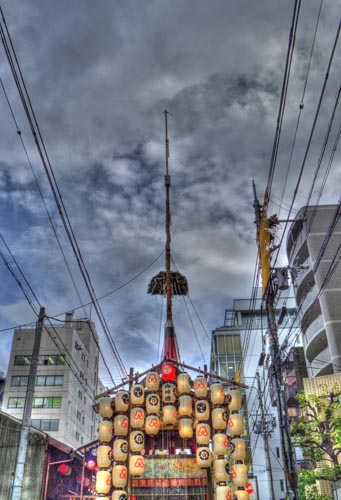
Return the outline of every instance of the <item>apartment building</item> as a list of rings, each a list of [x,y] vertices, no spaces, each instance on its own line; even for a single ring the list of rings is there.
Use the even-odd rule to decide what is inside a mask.
[[[76,449],[90,442],[95,438],[97,427],[97,417],[93,408],[94,402],[94,396],[103,389],[98,377],[99,354],[98,337],[94,323],[88,320],[75,320],[72,313],[67,313],[64,321],[51,326],[45,321],[39,354],[38,365],[32,412],[32,426],[49,434],[54,438],[72,448]],[[33,348],[35,328],[21,328],[14,331],[12,346],[2,405],[3,411],[19,419],[22,418]]]

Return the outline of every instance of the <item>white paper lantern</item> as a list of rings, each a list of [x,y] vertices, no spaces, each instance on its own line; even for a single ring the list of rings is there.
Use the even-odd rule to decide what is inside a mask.
[[[162,400],[164,404],[174,404],[176,401],[176,388],[175,384],[169,382],[162,384]]]
[[[247,492],[243,489],[242,489],[235,490],[234,495],[234,496],[233,500],[249,500],[249,496]]]
[[[237,461],[241,461],[245,460],[246,454],[246,444],[244,440],[244,439],[239,438],[235,438],[230,441],[229,449],[230,447],[230,455],[232,459]]]
[[[98,434],[98,438],[100,442],[106,443],[110,442],[113,436],[113,425],[111,421],[101,421],[99,424]]]
[[[114,399],[107,397],[101,399],[99,405],[99,409],[100,415],[104,418],[111,418],[113,414],[113,411],[112,404],[114,404]]]
[[[180,373],[177,377],[177,384],[178,394],[180,395],[185,394],[189,394],[191,391],[190,377],[188,373]]]
[[[121,490],[117,490],[113,491],[112,495],[111,500],[128,500],[128,496],[127,491],[119,489]],[[101,500],[103,500],[102,498]]]
[[[223,384],[219,383],[215,383],[210,386],[211,393],[211,400],[213,405],[223,405],[225,397],[224,388]]]
[[[178,427],[179,432],[179,436],[184,439],[189,439],[193,437],[193,420],[190,418],[180,418],[179,423],[179,429]]]
[[[210,409],[209,402],[206,400],[202,399],[195,402],[195,416],[198,421],[206,421],[209,419],[210,415]]]
[[[143,405],[144,401],[144,388],[142,384],[133,384],[130,391],[130,396],[131,404],[134,405]]]
[[[111,488],[111,483],[112,485],[111,479],[111,475],[109,471],[108,471],[101,470],[96,473],[96,492],[99,494],[108,494]]]
[[[191,416],[193,412],[192,401],[192,397],[188,395],[183,395],[179,397],[179,405],[178,412],[179,416]]]
[[[137,455],[131,455],[129,459],[129,469],[130,475],[135,476],[139,476],[143,474],[145,466],[145,461],[143,456],[139,454]]]
[[[114,421],[114,434],[117,436],[123,436],[121,437],[127,436],[128,432],[129,422],[127,415],[119,414],[115,416]]]
[[[216,500],[232,500],[233,496],[232,497],[233,494],[231,489],[229,486],[221,485],[217,485],[216,490]]]
[[[158,372],[156,372],[152,371],[152,372],[147,373],[145,382],[147,391],[152,391],[156,392],[159,390],[160,382],[160,376]]]
[[[146,397],[146,410],[147,414],[156,414],[160,412],[160,398],[158,394],[154,393],[149,393]]]
[[[238,411],[241,409],[242,405],[242,396],[239,390],[232,390],[227,392],[226,397],[227,404],[230,411]]]
[[[230,414],[228,421],[228,427],[230,432],[232,436],[242,435],[243,433],[243,419],[242,415],[241,415],[237,413],[233,414]]]
[[[145,430],[146,434],[151,435],[156,435],[159,433],[160,427],[160,420],[158,416],[156,415],[149,415],[146,417],[145,426]]]
[[[112,451],[110,446],[106,445],[100,445],[97,450],[97,466],[101,468],[107,468],[111,466],[112,459],[111,454]]]
[[[121,464],[117,465],[114,465],[113,469],[112,470],[112,483],[115,488],[123,488],[126,486],[128,477],[128,470],[126,465],[122,465]]]
[[[132,431],[130,434],[129,439],[129,443],[131,452],[135,453],[136,452],[140,452],[144,449],[145,443],[144,433],[140,431]]]
[[[196,453],[196,457],[197,465],[201,468],[209,468],[212,462],[212,456],[211,452],[209,448],[204,446],[201,446],[197,448]]]
[[[228,438],[226,434],[224,433],[216,433],[213,437],[213,449],[214,453],[218,456],[222,456],[227,454],[228,452]]]
[[[227,412],[225,408],[223,407],[217,407],[219,408],[214,408],[212,411],[212,425],[215,430],[224,430],[226,429],[227,421]]]
[[[145,413],[144,408],[140,407],[135,407],[131,409],[130,415],[130,419],[131,427],[134,429],[139,429],[143,428],[145,420]]]
[[[127,460],[128,452],[128,444],[127,440],[119,438],[116,438],[114,442],[113,449],[113,456],[115,461],[119,462],[123,462]]]
[[[238,487],[243,487],[247,484],[248,480],[247,471],[247,466],[244,464],[235,464],[232,468],[232,477],[234,485]]]
[[[208,384],[206,379],[202,376],[198,376],[194,381],[194,386],[195,396],[198,398],[205,398],[207,397],[208,389]]]
[[[214,471],[215,481],[218,482],[227,482],[229,479],[229,464],[227,460],[223,458],[219,458],[214,461]]]
[[[163,420],[163,425],[167,426],[175,424],[177,419],[177,410],[175,406],[173,405],[165,405],[163,408],[163,417],[162,422]]]
[[[198,445],[208,445],[210,441],[211,435],[211,429],[209,425],[204,423],[199,423],[196,427],[196,441]]]
[[[115,400],[115,408],[116,412],[124,412],[128,411],[129,407],[129,393],[126,391],[119,391],[116,393]]]

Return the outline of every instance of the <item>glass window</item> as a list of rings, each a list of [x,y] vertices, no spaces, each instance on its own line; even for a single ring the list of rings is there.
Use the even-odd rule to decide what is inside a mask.
[[[14,364],[18,366],[23,366],[30,365],[31,361],[31,356],[27,355],[18,355],[16,356],[15,357]]]
[[[31,425],[43,431],[58,431],[59,429],[59,420],[57,419],[32,419],[31,421]]]
[[[46,381],[46,377],[44,376],[37,376],[36,381],[36,385],[39,386],[44,386]]]
[[[63,376],[55,375],[47,375],[49,376],[43,375],[38,375],[36,379],[36,385],[39,386],[62,386],[63,384],[64,378]]]
[[[11,380],[11,386],[15,387],[22,386],[27,386],[28,380],[28,376],[13,376]]]
[[[55,376],[55,381],[54,385],[57,386],[62,386],[64,382],[64,376],[61,376],[57,375],[59,376]]]
[[[8,408],[24,408],[25,402],[25,398],[23,397],[10,397],[8,401]]]
[[[36,408],[42,408],[43,406],[44,398],[42,397],[35,397],[33,403],[33,407]]]

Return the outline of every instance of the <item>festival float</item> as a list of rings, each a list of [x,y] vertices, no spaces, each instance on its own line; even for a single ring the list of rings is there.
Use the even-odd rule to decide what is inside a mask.
[[[242,437],[244,430],[241,389],[247,387],[238,381],[226,379],[208,371],[206,365],[202,370],[180,362],[179,352],[172,314],[172,296],[188,295],[187,279],[179,273],[171,270],[171,224],[168,126],[167,122],[168,112],[165,110],[165,160],[166,224],[165,269],[152,279],[148,288],[148,294],[166,296],[167,314],[164,330],[163,352],[161,362],[142,373],[136,373],[131,369],[128,379],[97,397],[101,419],[98,431],[99,446],[97,452],[96,492],[100,500],[159,500],[163,499],[182,500],[186,499],[201,500],[248,500],[248,472],[246,463],[246,443]]]

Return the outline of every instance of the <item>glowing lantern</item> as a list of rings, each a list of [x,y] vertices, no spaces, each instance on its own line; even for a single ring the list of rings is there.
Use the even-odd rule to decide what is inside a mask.
[[[115,408],[116,412],[124,412],[128,411],[129,405],[129,393],[126,391],[118,391],[115,397]]]
[[[125,415],[120,414],[115,416],[114,421],[114,434],[117,436],[125,436],[128,434],[128,430],[129,424],[128,417]]]
[[[191,396],[187,395],[183,395],[179,397],[179,406],[178,410],[179,416],[191,416],[193,411],[192,404],[192,400]]]
[[[126,466],[124,465],[114,465],[113,469],[112,470],[112,483],[115,488],[123,488],[126,486],[127,482],[128,474],[128,470]]]
[[[230,487],[221,485],[217,485],[216,490],[216,500],[232,500],[233,496],[232,495],[232,491]]]
[[[224,387],[221,383],[216,383],[211,385],[211,400],[213,405],[221,405],[224,403],[225,395],[224,391]]]
[[[228,438],[226,434],[224,433],[216,433],[213,437],[213,449],[214,453],[218,456],[222,456],[227,454],[228,450]]]
[[[146,408],[147,414],[155,414],[159,413],[160,409],[160,399],[159,395],[154,393],[151,393],[147,395],[146,400]]]
[[[219,408],[214,408],[212,411],[212,424],[214,429],[217,430],[224,430],[226,429],[227,421],[227,413],[226,409],[222,407],[217,407]]]
[[[99,466],[98,467],[97,463],[95,459],[89,459],[91,460],[87,460],[85,465],[88,470],[96,471],[96,470]],[[110,449],[111,451],[111,448]]]
[[[247,484],[248,480],[247,473],[247,466],[244,464],[235,464],[232,468],[232,477],[234,485],[238,487],[243,487]]]
[[[113,456],[115,461],[119,462],[123,462],[127,460],[128,450],[128,444],[127,440],[119,438],[116,438],[114,442],[113,449]]]
[[[174,425],[176,421],[177,417],[177,411],[175,406],[173,405],[165,405],[163,408],[163,425]]]
[[[147,391],[153,391],[157,392],[159,389],[160,382],[160,378],[159,373],[155,372],[150,372],[148,373],[147,373],[145,382]]]
[[[206,400],[197,400],[195,404],[195,416],[198,421],[205,421],[209,419],[210,413],[210,409],[209,402]]]
[[[126,491],[122,490],[114,490],[112,494],[111,500],[126,500],[128,499],[128,495]],[[104,500],[106,499],[102,499],[100,500]]]
[[[174,382],[176,379],[176,372],[175,365],[172,363],[167,361],[163,363],[161,369],[162,375],[162,379],[165,381],[170,381]]]
[[[144,441],[144,436],[143,432],[139,431],[131,431],[129,439],[130,449],[133,453],[140,452],[144,449],[145,439]]]
[[[200,445],[208,445],[210,440],[211,434],[211,430],[209,425],[204,423],[199,423],[196,427],[196,442]]]
[[[66,476],[70,476],[72,472],[72,468],[69,464],[65,463],[63,463],[59,465],[57,471],[62,475]]]
[[[246,444],[244,440],[240,438],[235,438],[233,439],[232,439],[229,446],[230,448],[230,453],[231,458],[237,461],[241,461],[245,460],[246,452]]]
[[[179,436],[184,439],[188,439],[193,437],[193,422],[191,418],[181,418],[179,421],[179,429],[178,427],[179,432]]]
[[[105,471],[101,470],[97,472],[96,477],[96,492],[99,494],[108,494],[111,488],[111,475],[109,471]]]
[[[131,404],[136,405],[142,405],[144,402],[144,389],[142,385],[143,384],[135,384],[131,386],[130,396]]]
[[[242,489],[237,489],[239,490],[235,490],[234,495],[234,500],[249,500],[249,495],[246,490]]]
[[[180,373],[177,377],[177,382],[178,394],[180,395],[185,394],[189,394],[191,391],[190,377],[188,373]]]
[[[98,434],[98,438],[100,442],[105,442],[103,443],[109,442],[111,441],[113,433],[113,427],[112,422],[108,421],[101,421],[99,424]]]
[[[143,474],[145,465],[145,461],[143,456],[138,454],[139,455],[131,455],[129,461],[129,467],[130,475],[135,476],[139,476]]]
[[[202,446],[197,448],[196,455],[196,460],[199,467],[204,468],[209,468],[211,464],[212,460],[212,456],[211,452],[209,448],[204,446],[205,447]]]
[[[241,415],[237,413],[230,415],[228,421],[228,426],[230,433],[234,436],[243,434],[243,419],[242,415]]]
[[[176,400],[176,387],[174,384],[170,383],[164,383],[162,387],[162,399],[163,403],[168,404],[174,404]]]
[[[102,398],[100,401],[99,405],[99,409],[100,415],[104,418],[108,418],[110,419],[112,417],[113,413],[112,405],[113,401],[111,398]]]
[[[227,460],[223,458],[221,458],[214,461],[214,474],[216,482],[227,482],[229,479],[229,471],[228,473],[229,468],[229,464]]]
[[[194,381],[194,386],[195,396],[198,398],[205,398],[207,397],[208,389],[208,384],[206,379],[202,376],[198,376]]]
[[[160,429],[160,421],[158,416],[154,415],[149,415],[146,417],[145,426],[145,430],[146,434],[151,435],[157,435]]]
[[[130,416],[131,427],[134,429],[139,429],[143,428],[145,419],[145,412],[143,408],[141,407],[135,407],[131,409]]]
[[[106,445],[102,445],[98,447],[97,452],[97,463],[98,467],[103,468],[107,468],[111,466],[111,447]]]
[[[239,390],[232,390],[227,393],[226,398],[229,410],[232,411],[238,411],[241,409],[242,405],[242,396]]]

